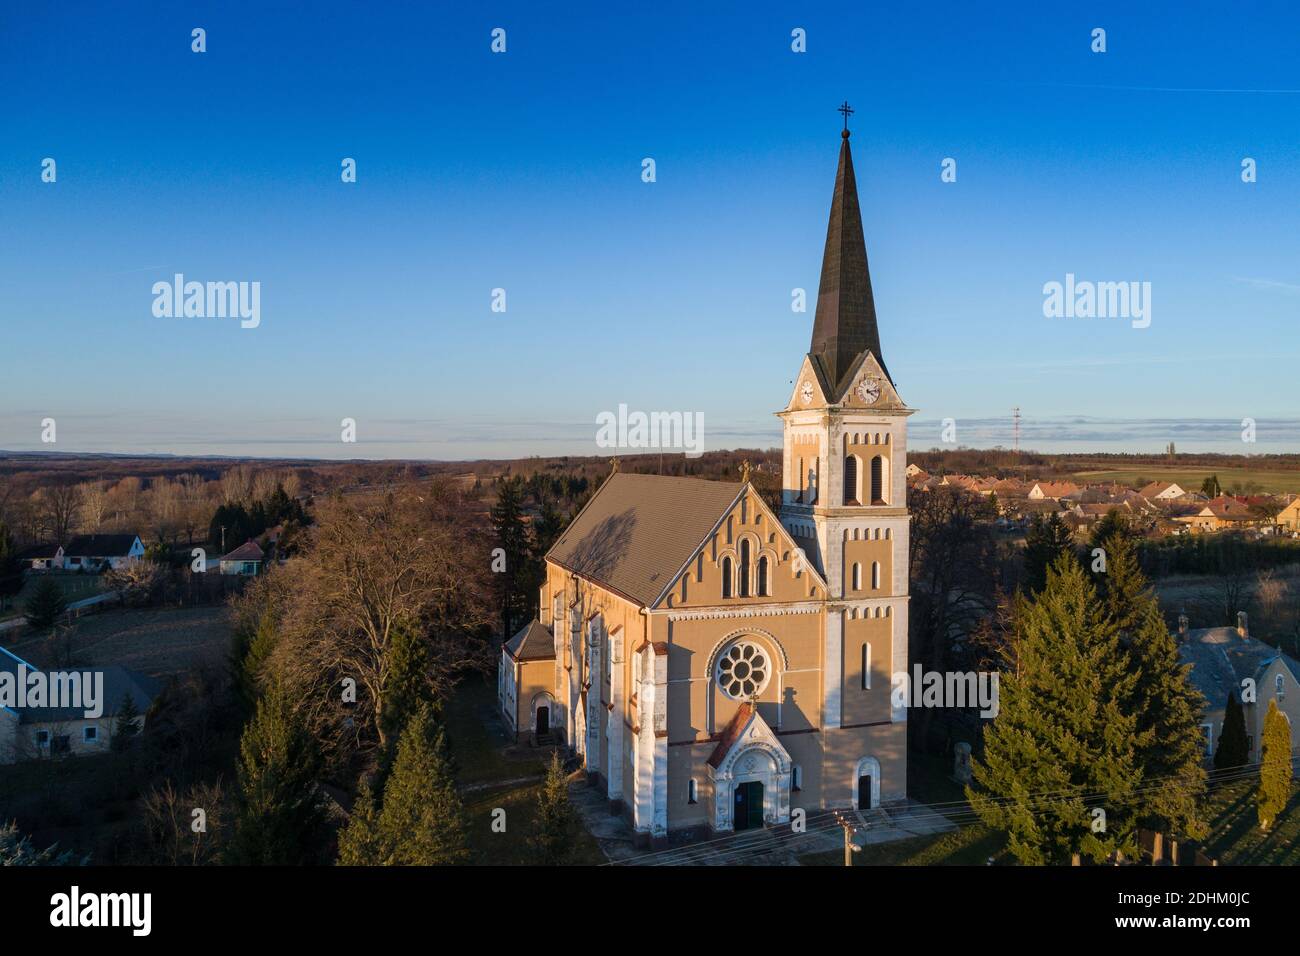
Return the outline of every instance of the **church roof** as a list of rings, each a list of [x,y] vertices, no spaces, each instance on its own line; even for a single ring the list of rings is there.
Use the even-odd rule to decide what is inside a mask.
[[[647,607],[651,607],[739,497],[746,485],[693,478],[618,473],[611,475],[547,554],[547,559]]]
[[[554,641],[551,632],[536,620],[532,620],[504,645],[507,652],[516,661],[554,659]]]
[[[884,374],[892,380],[882,356],[848,133],[844,130],[828,227],[810,353],[829,389],[839,396],[848,387],[847,376],[859,355],[868,349],[876,357]]]

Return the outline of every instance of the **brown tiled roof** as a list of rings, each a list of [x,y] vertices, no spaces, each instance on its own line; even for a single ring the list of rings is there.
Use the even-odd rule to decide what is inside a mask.
[[[836,399],[847,387],[847,376],[862,352],[871,351],[888,378],[889,374],[882,355],[849,140],[846,132],[842,141],[824,252],[810,353],[817,368]]]
[[[229,553],[221,557],[220,561],[264,561],[264,552],[255,542],[250,539]]]
[[[1246,504],[1231,496],[1221,496],[1208,502],[1206,506],[1217,518],[1230,520],[1249,520],[1255,517]]]
[[[611,476],[546,555],[548,559],[646,607],[651,606],[739,496],[744,484],[691,478],[618,473]]]
[[[753,705],[746,701],[738,709],[721,733],[719,741],[708,761],[709,765],[715,768],[719,767],[736,740],[743,731],[754,711]]]
[[[512,658],[519,661],[554,659],[554,642],[552,633],[537,620],[533,620],[523,627],[511,640],[506,643],[505,648]]]

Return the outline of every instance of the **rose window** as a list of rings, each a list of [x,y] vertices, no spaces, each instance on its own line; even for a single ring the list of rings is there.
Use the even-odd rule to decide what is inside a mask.
[[[753,643],[737,643],[722,655],[717,665],[717,682],[722,691],[733,699],[747,699],[762,691],[766,685],[770,671],[770,667],[765,651]]]

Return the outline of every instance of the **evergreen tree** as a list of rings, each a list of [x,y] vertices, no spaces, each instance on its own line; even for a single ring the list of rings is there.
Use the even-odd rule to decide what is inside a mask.
[[[530,576],[530,556],[529,540],[522,513],[522,479],[516,476],[499,481],[497,501],[491,512],[491,518],[496,535],[497,545],[504,553],[505,569],[496,573],[495,578],[500,597],[502,632],[503,640],[512,636],[514,624],[522,619],[526,602],[524,587]]]
[[[1108,539],[1117,534],[1132,538],[1133,534],[1125,517],[1117,508],[1111,508],[1094,528],[1091,537],[1091,548],[1105,547]]]
[[[379,865],[382,860],[382,846],[379,827],[379,815],[370,784],[363,778],[347,826],[340,830],[338,837],[339,858],[337,864],[348,866],[368,866]]]
[[[1248,763],[1250,757],[1243,710],[1236,691],[1230,691],[1226,704],[1223,724],[1219,740],[1214,754],[1213,763],[1217,772],[1243,766]]]
[[[1216,474],[1212,475],[1204,479],[1200,490],[1202,494],[1211,499],[1218,497],[1222,494],[1222,488]]]
[[[1261,764],[1258,794],[1258,818],[1261,829],[1268,830],[1286,806],[1290,798],[1292,779],[1292,744],[1289,721],[1279,710],[1275,699],[1270,699],[1263,730]]]
[[[986,732],[983,756],[972,764],[977,787],[967,787],[967,794],[977,814],[989,825],[1007,832],[1010,851],[1024,864],[1065,863],[1076,852],[1099,862],[1116,850],[1134,852],[1136,841],[1136,791],[1142,782],[1139,748],[1147,743],[1134,715],[1126,711],[1136,685],[1120,647],[1118,636],[1101,615],[1094,589],[1073,554],[1063,552],[1047,572],[1047,583],[1035,602],[1023,602],[1016,623],[1016,670],[1001,675],[998,715]],[[1105,827],[1098,828],[1094,807],[1105,811]]]
[[[131,693],[127,692],[120,703],[115,718],[111,743],[111,750],[121,752],[128,750],[139,736],[140,732],[138,721],[140,713]]]
[[[278,632],[273,614],[268,610],[263,610],[257,619],[256,627],[251,634],[237,635],[235,653],[237,662],[236,671],[236,689],[240,702],[250,711],[257,701],[263,670],[278,640]]]
[[[1106,558],[1105,571],[1094,574],[1094,582],[1098,588],[1104,612],[1114,626],[1127,635],[1133,635],[1143,623],[1148,610],[1155,600],[1149,581],[1140,569],[1135,541],[1122,530],[1115,530],[1094,545],[1103,549]]]
[[[4,520],[0,517],[0,598],[17,593],[21,589],[22,579],[20,564],[17,556],[18,552],[14,539]],[[0,601],[1,608],[4,601]]]
[[[1041,592],[1046,585],[1049,570],[1062,554],[1074,555],[1069,530],[1057,514],[1053,513],[1046,518],[1035,515],[1027,532],[1024,556],[1024,590],[1031,595]]]
[[[378,723],[380,738],[379,766],[375,786],[382,791],[396,754],[401,733],[415,713],[424,705],[429,705],[431,715],[437,712],[429,682],[429,675],[432,663],[428,644],[416,628],[408,621],[401,621],[390,636],[389,666],[382,693]]]
[[[1191,667],[1181,662],[1175,639],[1168,630],[1155,597],[1147,597],[1142,617],[1131,637],[1122,637],[1131,672],[1138,679],[1131,699],[1138,730],[1136,748],[1143,779],[1139,818],[1144,827],[1162,832],[1175,832],[1197,840],[1207,835],[1207,825],[1198,807],[1205,791],[1204,738],[1199,725],[1204,700],[1187,678]]]
[[[571,859],[579,823],[576,812],[570,800],[568,790],[568,779],[558,753],[553,751],[538,805],[538,813],[535,832],[528,838],[528,845],[537,863],[544,865],[564,865]]]
[[[57,843],[41,850],[36,849],[32,844],[30,838],[19,831],[15,822],[0,824],[0,867],[15,866],[85,866],[89,864],[89,854],[79,858],[69,851],[58,852]]]
[[[243,865],[299,865],[319,862],[326,821],[318,793],[317,777],[321,766],[316,744],[302,725],[293,704],[279,685],[273,685],[257,704],[255,715],[246,727],[240,741],[240,756],[237,768],[239,804],[231,850],[231,861]]]
[[[63,591],[53,578],[47,576],[39,579],[25,607],[24,615],[28,624],[35,629],[41,630],[50,629],[66,608],[66,599]]]
[[[383,805],[379,815],[380,858],[385,865],[441,865],[461,863],[467,861],[466,828],[461,801],[456,791],[443,734],[439,731],[435,737],[431,708],[423,703],[411,716],[399,740],[397,757],[384,790]]]
[[[217,508],[210,523],[208,539],[211,546],[221,554],[228,553],[254,536],[253,525],[247,510],[240,504],[223,505]]]

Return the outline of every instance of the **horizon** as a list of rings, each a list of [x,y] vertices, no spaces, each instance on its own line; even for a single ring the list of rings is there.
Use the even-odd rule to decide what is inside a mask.
[[[906,403],[918,411],[908,448],[1013,446],[1011,408],[1022,409],[1021,444],[1049,454],[1071,451],[1267,453],[1300,451],[1297,318],[1295,130],[1300,113],[1289,45],[1300,11],[1276,6],[1269,31],[1207,5],[1195,17],[1107,4],[1086,12],[1021,7],[1018,32],[970,8],[792,13],[773,3],[747,7],[743,23],[725,10],[614,13],[582,4],[560,23],[519,3],[492,12],[370,11],[322,3],[308,19],[243,3],[200,14],[150,3],[125,11],[75,4],[75,18],[30,9],[5,14],[0,75],[14,92],[11,134],[0,146],[0,231],[12,251],[0,268],[8,355],[0,391],[0,445],[15,451],[443,461],[598,453],[596,417],[621,405],[702,415],[705,449],[771,445],[812,330],[813,311],[791,312],[792,289],[815,298],[842,119],[835,109],[846,98],[883,352]],[[194,281],[260,283],[259,322],[155,315],[154,286],[181,274]],[[1045,318],[1045,287],[1079,281],[1150,283],[1144,319]],[[744,357],[745,374],[722,380],[713,370],[730,351]],[[508,29],[507,53],[490,53],[490,29]],[[1105,25],[1107,52],[1090,52],[1089,30]],[[190,29],[207,29],[207,52],[191,52]],[[807,53],[790,50],[793,27],[807,30]],[[57,160],[57,181],[42,183],[42,156]],[[342,159],[356,159],[357,182],[340,181]],[[1243,157],[1258,162],[1258,181],[1241,181]],[[356,444],[340,442],[342,420],[356,421]],[[57,442],[41,442],[44,419],[57,421]],[[644,158],[656,160],[656,182],[641,181]],[[492,312],[493,289],[506,290],[506,312]],[[946,158],[956,159],[956,182],[940,181]]]

